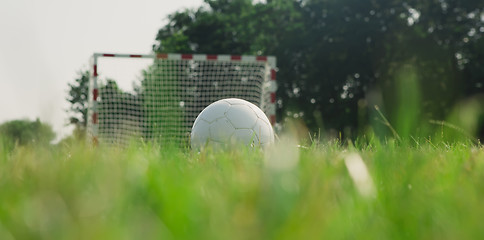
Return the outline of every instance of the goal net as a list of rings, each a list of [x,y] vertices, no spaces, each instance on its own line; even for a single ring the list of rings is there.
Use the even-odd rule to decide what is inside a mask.
[[[199,113],[211,103],[224,98],[239,98],[244,99],[258,106],[266,113],[272,124],[275,124],[276,57],[256,56],[214,55],[194,54],[162,54],[150,55],[94,53],[92,60],[92,76],[90,82],[90,91],[87,128],[88,134],[95,143],[101,143],[125,145],[132,140],[157,141],[161,143],[170,142],[180,144],[186,144],[189,140],[189,136],[192,125]],[[110,58],[115,65],[117,60],[129,59],[133,61],[149,61],[148,65],[140,70],[137,79],[132,80],[136,87],[130,91],[120,88],[115,75],[124,70],[122,65],[109,73],[100,60]]]

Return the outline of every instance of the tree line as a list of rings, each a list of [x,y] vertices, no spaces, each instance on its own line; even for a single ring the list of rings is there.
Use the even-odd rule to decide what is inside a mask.
[[[8,150],[4,152],[10,151],[17,146],[45,146],[50,144],[54,139],[56,135],[49,124],[43,123],[38,119],[33,121],[28,119],[23,119],[19,120],[13,120],[4,122],[0,124],[0,150]]]

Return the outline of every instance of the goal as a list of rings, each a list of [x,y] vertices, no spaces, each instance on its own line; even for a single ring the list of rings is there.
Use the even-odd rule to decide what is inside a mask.
[[[272,124],[275,124],[276,85],[276,58],[271,56],[246,56],[224,55],[188,54],[123,54],[95,53],[92,57],[92,75],[90,81],[87,133],[95,144],[116,144],[125,145],[131,141],[157,141],[161,143],[168,142],[187,145],[192,124],[200,112],[211,103],[224,98],[240,98],[248,101],[258,106],[266,113]],[[127,91],[119,88],[116,79],[104,73],[103,66],[99,59],[110,58],[115,61],[125,59],[150,61],[148,65],[140,71],[141,77],[132,81],[138,84],[133,91]]]

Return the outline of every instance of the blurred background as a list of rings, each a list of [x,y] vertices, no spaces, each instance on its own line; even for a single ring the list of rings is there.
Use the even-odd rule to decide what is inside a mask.
[[[156,19],[165,19],[162,25],[153,31],[152,46],[142,46],[155,52],[224,54],[272,55],[277,57],[278,70],[277,115],[279,127],[290,121],[296,120],[311,133],[317,133],[329,138],[350,138],[370,136],[403,138],[425,138],[453,140],[470,139],[476,142],[484,136],[484,49],[484,2],[475,0],[430,0],[426,1],[364,0],[268,0],[264,1],[242,0],[205,0],[191,3],[187,8],[179,7],[165,15],[161,14]],[[72,78],[64,78],[67,115],[62,121],[82,130],[86,122],[86,83],[89,72],[87,66],[79,65]],[[92,51],[84,49],[87,55]],[[120,47],[118,52],[126,50]]]
[[[428,137],[452,139],[484,136],[483,98],[480,94],[484,93],[484,38],[484,2],[473,0],[394,1],[390,0],[306,0],[300,1],[278,0],[257,1],[243,0],[214,0],[197,9],[176,12],[170,15],[168,24],[159,30],[153,50],[161,52],[216,53],[274,55],[278,61],[278,121],[283,124],[290,119],[299,119],[312,132],[324,132],[326,136],[352,138],[370,133],[382,137],[391,136],[404,138],[415,137]]]

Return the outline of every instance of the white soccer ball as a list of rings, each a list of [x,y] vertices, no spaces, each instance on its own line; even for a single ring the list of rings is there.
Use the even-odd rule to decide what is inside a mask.
[[[239,144],[244,144],[250,146],[266,146],[274,142],[274,135],[272,127],[267,117],[261,109],[255,105],[245,100],[234,98],[229,98],[217,101],[206,107],[199,115],[194,122],[191,133],[191,145],[192,149],[198,149],[207,145],[211,145],[218,148],[219,147],[233,146]]]

